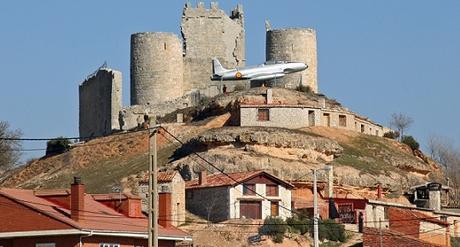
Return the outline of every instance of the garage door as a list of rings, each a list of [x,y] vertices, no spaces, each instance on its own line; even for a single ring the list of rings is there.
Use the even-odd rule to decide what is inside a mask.
[[[261,219],[262,210],[261,209],[261,202],[259,201],[240,201],[240,217],[242,217],[254,219]]]

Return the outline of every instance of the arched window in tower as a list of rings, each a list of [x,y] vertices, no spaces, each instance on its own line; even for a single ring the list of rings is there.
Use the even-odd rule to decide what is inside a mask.
[[[164,50],[168,49],[167,48],[166,42],[164,42]]]

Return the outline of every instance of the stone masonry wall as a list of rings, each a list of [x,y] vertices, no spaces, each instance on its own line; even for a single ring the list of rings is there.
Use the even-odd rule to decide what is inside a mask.
[[[317,52],[316,33],[313,29],[295,28],[286,29],[268,30],[266,34],[266,60],[271,61],[276,60],[281,61],[302,62],[308,65],[307,69],[301,72],[294,73],[277,80],[282,81],[287,88],[295,89],[297,87],[301,84],[310,87],[314,92],[318,92],[317,77]]]
[[[79,87],[79,135],[82,137],[93,137],[107,135],[111,133],[113,129],[119,129],[119,123],[118,119],[122,104],[122,94],[121,90],[122,86],[122,76],[121,72],[114,70],[102,68],[93,76],[85,80]]]
[[[193,89],[201,89],[202,93],[208,96],[214,96],[217,90],[202,90],[217,84],[209,79],[212,73],[212,60],[214,57],[218,58],[224,67],[231,68],[245,66],[245,37],[243,11],[239,4],[229,17],[223,10],[219,9],[216,3],[211,3],[211,8],[207,10],[201,1],[195,9],[188,4],[184,7],[181,25],[181,29],[184,46],[184,87],[185,91]]]
[[[229,219],[229,187],[208,187],[210,188],[192,189],[186,189],[186,209],[194,214],[202,217],[208,220],[208,215],[210,221],[216,222],[223,221]]]
[[[350,130],[370,135],[383,136],[386,128],[365,120],[356,117],[351,113],[332,110],[309,107],[297,106],[283,106],[263,105],[257,106],[248,105],[244,106],[240,106],[240,126],[250,126],[273,127],[296,129],[314,126],[318,126],[331,127]],[[258,121],[258,109],[269,109],[269,121]],[[361,131],[361,124],[363,127],[363,131]]]
[[[131,35],[131,105],[142,105],[159,103],[177,98],[183,96],[183,72],[182,45],[180,40],[175,34],[169,33],[136,33]]]

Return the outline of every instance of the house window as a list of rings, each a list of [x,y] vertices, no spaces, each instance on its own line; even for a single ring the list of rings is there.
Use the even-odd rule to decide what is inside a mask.
[[[267,108],[261,108],[263,109],[258,109],[258,113],[257,118],[258,121],[267,121],[271,120],[269,118],[269,109]]]
[[[100,242],[99,247],[120,247],[120,244],[110,243],[101,243]]]
[[[345,127],[347,126],[346,119],[347,121],[346,116],[346,115],[339,115],[339,126],[341,127]]]
[[[271,201],[271,216],[279,216],[279,203],[274,201]]]
[[[244,184],[243,187],[243,195],[253,195],[257,194],[255,193],[256,187],[255,189],[255,184]]]
[[[364,133],[365,131],[365,127],[362,123],[361,125],[361,133]]]
[[[266,196],[278,196],[279,194],[278,189],[278,185],[266,185]]]
[[[387,220],[389,219],[389,216],[388,207],[384,207],[384,219]]]
[[[54,247],[57,245],[54,243],[38,243],[34,246],[39,247]]]

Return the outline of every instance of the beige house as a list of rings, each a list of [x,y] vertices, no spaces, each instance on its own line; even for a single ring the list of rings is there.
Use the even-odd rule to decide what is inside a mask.
[[[263,219],[269,216],[276,216],[284,219],[291,216],[291,190],[293,187],[291,184],[263,171],[251,171],[247,172],[240,172],[225,174],[218,174],[208,175],[204,172],[200,173],[199,179],[186,182],[186,206],[188,211],[212,221],[217,222],[232,219],[242,218]]]
[[[178,226],[185,222],[185,183],[182,177],[179,172],[175,171],[168,171],[164,172],[159,172],[158,177],[159,193],[164,192],[171,193],[171,210],[172,218],[171,216],[173,226]],[[148,208],[148,174],[139,183],[139,195],[142,199],[142,210],[147,212]]]

